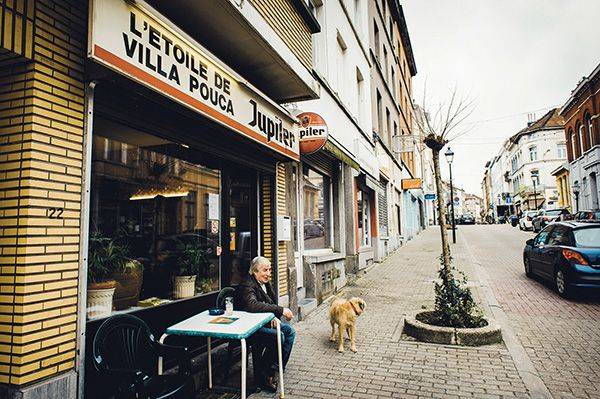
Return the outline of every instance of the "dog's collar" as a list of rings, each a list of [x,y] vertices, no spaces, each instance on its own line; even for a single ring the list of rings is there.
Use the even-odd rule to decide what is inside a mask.
[[[356,316],[360,315],[359,314],[353,303],[350,300],[349,302]]]

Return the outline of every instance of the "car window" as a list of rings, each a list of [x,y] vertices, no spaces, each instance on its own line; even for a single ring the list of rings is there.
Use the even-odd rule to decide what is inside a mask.
[[[534,241],[534,246],[537,246],[543,244],[545,245],[548,241],[549,235],[551,231],[552,226],[548,226],[537,235]]]
[[[579,229],[573,231],[574,236],[577,247],[600,247],[600,226],[596,227]]]
[[[600,211],[596,211],[594,216],[593,219],[600,220]]]
[[[553,230],[549,237],[548,242],[549,245],[557,245],[572,246],[572,239],[570,229],[564,226],[558,225]]]
[[[551,210],[549,211],[545,211],[546,215],[556,216],[562,213],[562,211],[560,210]]]

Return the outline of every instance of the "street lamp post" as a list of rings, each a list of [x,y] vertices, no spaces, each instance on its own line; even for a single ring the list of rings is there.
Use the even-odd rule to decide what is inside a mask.
[[[579,211],[578,198],[580,190],[580,186],[578,181],[575,181],[572,188],[575,198],[576,205],[575,212],[577,212]]]
[[[454,200],[453,191],[452,170],[451,166],[453,161],[454,153],[449,146],[445,154],[447,161],[449,165],[450,181],[450,195],[451,213],[452,233],[453,243],[456,244],[456,230],[454,212]]]

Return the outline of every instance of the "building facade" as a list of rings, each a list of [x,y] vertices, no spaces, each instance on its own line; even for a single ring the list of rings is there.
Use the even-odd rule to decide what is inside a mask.
[[[169,326],[212,306],[220,289],[238,284],[248,271],[250,260],[259,254],[271,260],[278,302],[303,316],[346,283],[347,273],[357,273],[390,253],[424,226],[423,188],[415,178],[429,179],[419,166],[427,162],[413,134],[412,78],[416,68],[404,15],[398,1],[217,0],[202,2],[142,0],[1,0],[0,65],[1,260],[0,335],[0,351],[0,396],[105,398],[113,386],[96,372],[90,356],[94,334],[110,314],[130,313],[143,319],[157,337]],[[206,341],[198,340],[191,344],[194,355],[206,350]],[[107,246],[118,252],[109,262]],[[194,281],[184,290],[180,280]]]
[[[560,115],[565,119],[564,130],[567,147],[566,151],[568,156],[570,180],[574,203],[574,210],[587,209],[599,209],[600,188],[598,184],[598,175],[600,171],[600,94],[600,65],[598,65],[590,75],[582,79],[572,93],[570,97],[560,111]]]
[[[556,109],[552,109],[541,118],[528,124],[528,127],[522,130],[510,138],[505,145],[510,164],[509,175],[512,187],[512,198],[517,214],[520,210],[533,209],[550,209],[558,207],[558,191],[555,178],[551,173],[566,160],[566,147],[563,134],[563,120]]]
[[[2,1],[0,11],[4,23],[0,42],[0,114],[2,181],[2,219],[1,313],[2,341],[13,344],[0,346],[0,388],[2,397],[106,397],[111,381],[103,381],[91,364],[90,349],[94,333],[107,315],[115,311],[134,314],[146,321],[157,336],[168,326],[213,305],[220,288],[237,282],[246,274],[250,259],[260,253],[270,259],[274,268],[274,286],[283,305],[296,295],[295,267],[291,260],[296,242],[294,235],[279,232],[290,209],[287,169],[300,163],[298,119],[278,104],[317,98],[317,81],[313,78],[312,35],[321,29],[304,1],[182,2],[99,0]],[[175,277],[186,272],[175,266],[201,252],[191,295],[180,293]],[[108,243],[122,254],[109,277],[103,269],[102,251]],[[108,283],[109,301],[94,302],[99,283]],[[134,270],[123,278],[124,267]],[[197,342],[193,349],[201,349],[205,343]]]

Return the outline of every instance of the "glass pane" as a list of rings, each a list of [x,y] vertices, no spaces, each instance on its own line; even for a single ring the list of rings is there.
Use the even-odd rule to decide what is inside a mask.
[[[587,228],[575,230],[573,231],[576,243],[578,247],[600,247],[600,227],[596,227],[592,228]]]
[[[311,169],[305,171],[303,178],[303,204],[304,226],[304,245],[305,249],[330,248],[329,229],[329,178]]]
[[[217,291],[220,285],[220,198],[221,172],[194,162],[194,155],[179,145],[142,133],[135,136],[135,142],[123,143],[128,137],[94,137],[90,229],[90,259],[89,270],[94,280],[117,280],[117,286],[113,304],[116,310],[155,305],[170,300]],[[106,249],[111,246],[120,249],[120,258],[108,257]],[[191,276],[185,289],[177,276]]]

